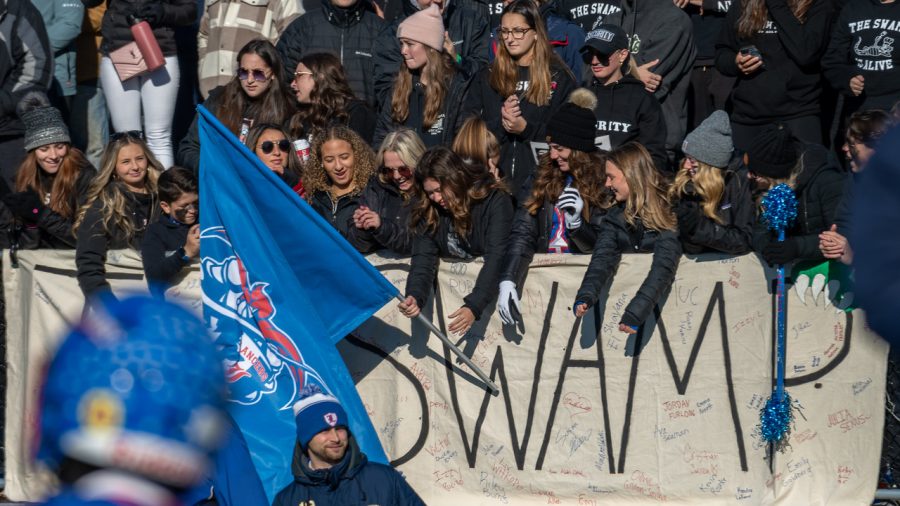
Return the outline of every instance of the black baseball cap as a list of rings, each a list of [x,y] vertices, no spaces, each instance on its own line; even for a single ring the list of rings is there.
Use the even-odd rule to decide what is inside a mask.
[[[610,55],[618,50],[625,49],[628,47],[628,40],[626,34],[620,27],[610,24],[600,24],[586,34],[585,44],[580,48],[580,52],[584,55],[591,51],[601,55]]]

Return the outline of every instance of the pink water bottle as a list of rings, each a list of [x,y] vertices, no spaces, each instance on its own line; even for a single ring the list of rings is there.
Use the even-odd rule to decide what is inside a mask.
[[[141,20],[133,15],[129,15],[128,19],[131,26],[130,28],[134,39],[143,57],[149,72],[151,72],[165,65],[165,60],[157,40],[148,22]]]

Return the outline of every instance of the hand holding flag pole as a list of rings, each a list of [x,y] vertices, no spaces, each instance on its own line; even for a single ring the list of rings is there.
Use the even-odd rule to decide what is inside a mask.
[[[791,397],[784,389],[785,363],[785,336],[786,330],[784,264],[777,265],[776,308],[777,323],[776,328],[776,384],[773,394],[767,401],[760,414],[760,428],[763,439],[780,451],[786,446],[792,420]],[[785,231],[797,216],[797,201],[794,191],[787,184],[780,184],[772,188],[763,199],[763,219],[767,222],[769,229],[777,231],[779,243],[785,241]]]
[[[443,333],[429,320],[420,312],[415,317],[422,323],[434,334],[465,364],[488,386],[492,393],[499,393],[499,389],[486,373],[473,363],[470,358],[463,353],[457,346],[453,344],[447,336]],[[398,293],[395,298],[403,304],[405,301],[404,297]]]

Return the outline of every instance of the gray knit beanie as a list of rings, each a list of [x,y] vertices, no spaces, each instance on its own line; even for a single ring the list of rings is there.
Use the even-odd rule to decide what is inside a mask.
[[[51,106],[45,95],[39,92],[29,92],[22,99],[16,109],[25,127],[24,150],[30,151],[41,146],[57,143],[71,143],[68,129],[59,110]]]
[[[732,140],[729,115],[724,111],[716,110],[694,130],[686,136],[682,146],[684,154],[713,167],[724,168],[729,165],[734,151]]]

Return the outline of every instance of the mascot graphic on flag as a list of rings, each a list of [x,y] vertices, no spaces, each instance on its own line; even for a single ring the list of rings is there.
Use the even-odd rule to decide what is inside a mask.
[[[275,396],[270,400],[282,409],[290,409],[304,387],[315,384],[327,390],[318,374],[306,365],[302,355],[293,340],[277,325],[277,310],[267,290],[268,283],[253,280],[233,248],[223,227],[211,227],[201,232],[201,239],[215,239],[205,242],[201,271],[205,281],[203,298],[205,319],[216,338],[216,343],[224,348],[226,377],[231,401],[246,405],[257,404],[264,396]],[[211,285],[216,290],[208,290]]]

